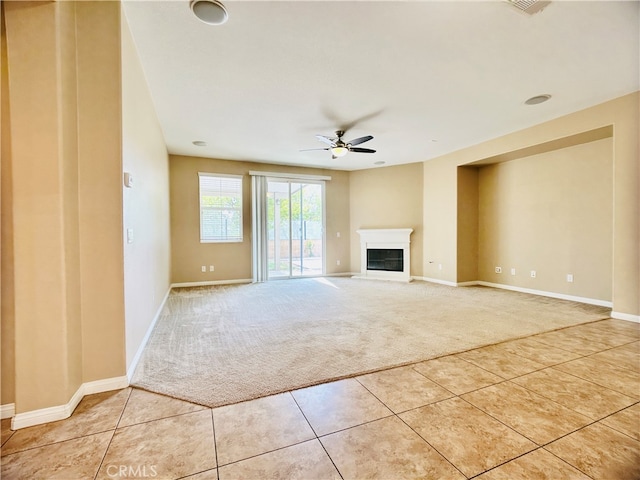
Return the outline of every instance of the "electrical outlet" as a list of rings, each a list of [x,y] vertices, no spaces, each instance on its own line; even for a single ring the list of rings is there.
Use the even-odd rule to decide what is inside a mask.
[[[536,274],[537,275],[535,270],[531,270],[530,274],[531,278],[536,278]]]
[[[209,271],[212,272],[215,270],[214,265],[210,265],[209,267]]]
[[[441,263],[439,263],[438,266],[438,270],[442,270],[442,268],[443,268]]]
[[[511,268],[510,272],[512,276],[513,275],[516,275],[516,270],[515,268]]]
[[[501,267],[497,266],[495,268],[495,273],[499,274],[503,272],[502,271]]]
[[[206,272],[206,266],[202,265],[204,266],[201,266],[201,270],[202,272]]]
[[[340,232],[336,232],[336,237],[338,238],[342,237],[341,236]]]
[[[566,279],[567,282],[572,283],[573,283],[574,279],[573,274],[567,274]]]
[[[336,263],[337,266],[340,266],[341,265],[341,261],[339,260],[337,260]]]

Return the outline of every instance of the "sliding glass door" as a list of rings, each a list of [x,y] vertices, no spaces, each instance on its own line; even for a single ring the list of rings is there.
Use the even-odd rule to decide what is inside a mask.
[[[298,180],[269,179],[267,191],[267,227],[268,249],[268,279],[320,275],[324,274],[324,240],[323,183],[309,183]]]

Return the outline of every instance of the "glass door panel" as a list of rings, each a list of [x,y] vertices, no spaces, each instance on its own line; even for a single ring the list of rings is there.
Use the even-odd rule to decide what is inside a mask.
[[[289,182],[283,182],[269,181],[267,193],[267,219],[268,241],[268,278],[289,277],[291,274],[290,227],[290,219]]]
[[[269,278],[283,278],[316,275],[323,275],[323,255],[324,251],[323,232],[323,185],[293,181],[269,180],[267,197],[268,227],[269,246],[268,244]]]

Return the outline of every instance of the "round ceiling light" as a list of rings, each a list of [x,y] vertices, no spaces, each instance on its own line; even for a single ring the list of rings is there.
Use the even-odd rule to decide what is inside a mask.
[[[551,95],[547,94],[541,94],[543,95],[538,95],[530,98],[523,102],[527,105],[535,105],[548,101],[551,97]]]
[[[217,0],[191,0],[190,7],[195,16],[204,23],[212,25],[220,25],[225,23],[228,19],[228,12],[222,3]]]
[[[204,141],[193,141],[192,143],[196,146],[207,146],[207,143]]]

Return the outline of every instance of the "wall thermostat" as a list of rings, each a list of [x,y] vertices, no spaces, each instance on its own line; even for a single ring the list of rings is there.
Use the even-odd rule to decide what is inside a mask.
[[[128,172],[124,172],[124,183],[125,187],[132,188],[133,186],[133,178],[132,174]]]

